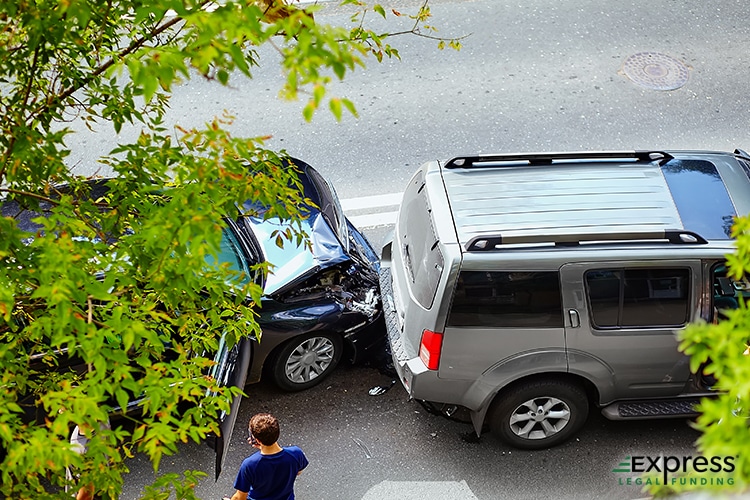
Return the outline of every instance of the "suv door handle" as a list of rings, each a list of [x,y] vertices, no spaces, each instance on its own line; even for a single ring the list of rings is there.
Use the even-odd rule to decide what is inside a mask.
[[[578,311],[574,309],[569,309],[568,312],[570,324],[570,327],[574,328],[578,328],[580,325],[580,319]]]

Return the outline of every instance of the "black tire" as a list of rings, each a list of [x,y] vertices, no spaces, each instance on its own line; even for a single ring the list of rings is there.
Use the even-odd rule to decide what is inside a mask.
[[[274,382],[280,389],[291,392],[301,391],[317,385],[335,369],[341,359],[343,347],[343,343],[340,335],[323,332],[297,337],[287,342],[274,358],[272,366],[272,374]]]
[[[489,421],[491,432],[509,445],[522,449],[543,449],[563,443],[572,437],[584,424],[588,416],[589,403],[585,391],[579,386],[568,382],[558,381],[536,381],[517,386],[498,396],[489,414]]]

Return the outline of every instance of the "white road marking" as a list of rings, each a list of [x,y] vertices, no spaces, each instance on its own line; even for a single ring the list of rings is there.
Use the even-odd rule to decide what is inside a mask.
[[[395,224],[397,216],[397,212],[387,212],[386,213],[346,216],[357,229],[376,227]]]
[[[395,224],[397,214],[397,210],[402,198],[402,193],[390,193],[384,194],[345,199],[340,200],[341,205],[347,216],[354,226],[361,229]]]
[[[294,4],[298,5],[305,6],[309,4],[321,3],[325,3],[335,1],[333,0],[287,0],[287,4]],[[218,8],[219,8],[220,4],[219,2],[211,2],[202,7],[202,9],[208,12],[212,12]],[[169,17],[174,17],[177,15],[176,11],[169,9],[164,16]]]
[[[361,197],[357,198],[343,199],[341,201],[342,208],[346,211],[392,206],[401,204],[402,193],[388,193],[390,194],[385,194]]]
[[[371,488],[362,498],[362,500],[381,500],[385,498],[397,498],[401,500],[419,500],[430,498],[444,500],[477,500],[477,498],[467,484],[465,480],[459,481],[383,481]]]

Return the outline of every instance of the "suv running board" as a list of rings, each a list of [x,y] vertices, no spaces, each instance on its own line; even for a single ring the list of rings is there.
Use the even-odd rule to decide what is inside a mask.
[[[641,419],[694,417],[700,415],[696,408],[702,398],[687,398],[676,400],[655,400],[633,401],[614,403],[602,409],[602,413],[607,419],[614,420],[634,420]]]

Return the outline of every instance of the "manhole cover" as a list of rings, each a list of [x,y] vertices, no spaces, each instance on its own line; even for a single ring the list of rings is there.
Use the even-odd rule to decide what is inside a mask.
[[[680,61],[668,55],[656,52],[640,52],[630,56],[624,61],[623,70],[626,76],[637,85],[650,89],[659,90],[672,90],[680,88],[688,81],[689,71],[687,66]]]

